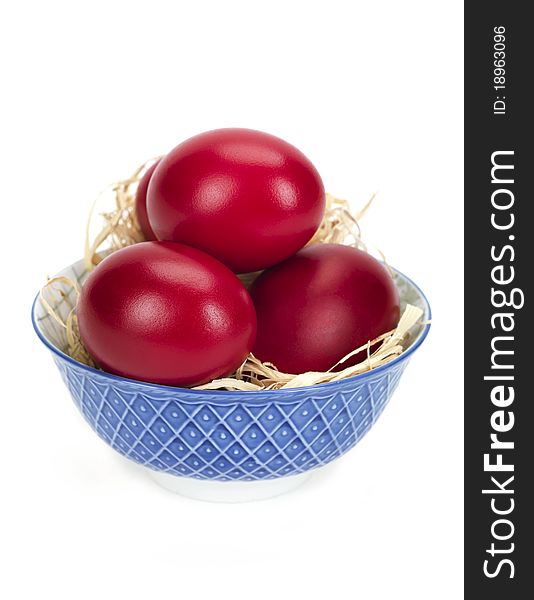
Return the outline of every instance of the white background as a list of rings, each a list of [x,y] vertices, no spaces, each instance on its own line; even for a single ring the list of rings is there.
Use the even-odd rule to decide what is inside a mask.
[[[332,598],[453,600],[462,596],[462,238],[462,3],[416,1],[198,2],[61,2],[16,1],[0,15],[1,77],[2,306],[1,457],[2,463],[0,596],[9,600],[32,598],[186,598],[197,599]],[[183,499],[164,491],[101,442],[76,411],[50,359],[30,328],[30,303],[45,277],[81,257],[85,222],[92,199],[108,182],[125,177],[144,159],[166,151],[193,133],[221,126],[247,126],[277,134],[301,148],[317,166],[329,191],[362,205],[375,190],[380,194],[362,223],[365,239],[384,251],[390,263],[411,276],[426,291],[435,313],[431,333],[412,361],[388,409],[367,437],[348,455],[293,494],[266,502],[238,505],[212,505]]]

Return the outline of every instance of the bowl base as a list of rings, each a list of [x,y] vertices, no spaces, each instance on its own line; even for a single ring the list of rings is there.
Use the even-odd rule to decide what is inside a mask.
[[[312,471],[290,476],[286,476],[275,479],[254,481],[230,481],[226,482],[205,480],[198,480],[186,477],[182,477],[163,472],[150,471],[150,475],[157,484],[174,493],[196,500],[219,503],[234,503],[247,502],[268,499],[292,491],[311,477]]]

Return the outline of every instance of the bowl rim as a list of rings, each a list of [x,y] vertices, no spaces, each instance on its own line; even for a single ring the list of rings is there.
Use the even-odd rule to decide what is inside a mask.
[[[409,359],[424,341],[429,333],[431,323],[429,322],[423,325],[423,330],[411,345],[401,354],[389,362],[374,369],[340,380],[301,387],[267,390],[199,390],[146,382],[124,377],[88,366],[74,359],[59,349],[48,340],[41,331],[37,322],[36,313],[36,307],[40,296],[38,292],[32,303],[31,314],[32,325],[41,342],[54,354],[62,360],[70,363],[80,369],[112,381],[119,381],[153,390],[156,389],[177,394],[198,395],[200,401],[202,396],[216,396],[217,401],[232,402],[243,400],[243,395],[247,395],[247,400],[258,399],[269,399],[278,396],[277,401],[295,401],[290,395],[300,392],[304,393],[331,388],[347,382],[356,381],[361,382]],[[423,303],[428,321],[432,318],[431,308],[428,299],[421,289],[413,280],[397,269],[390,267],[394,272],[409,283],[418,293]],[[168,400],[168,396],[157,400],[164,402]]]

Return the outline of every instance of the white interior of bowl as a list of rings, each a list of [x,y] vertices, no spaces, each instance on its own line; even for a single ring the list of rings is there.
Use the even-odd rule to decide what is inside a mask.
[[[34,320],[43,336],[56,348],[65,353],[67,346],[66,329],[49,314],[39,297],[34,305]],[[402,274],[393,269],[393,276],[398,289],[401,301],[401,315],[407,304],[411,304],[423,310],[423,322],[430,319],[430,311],[427,301],[415,284]],[[64,321],[67,317],[72,307],[76,302],[76,294],[73,288],[65,283],[58,282],[53,285],[56,290],[61,290],[63,297],[58,301],[59,293],[53,294],[48,291],[44,292],[46,300],[55,307],[57,312]],[[77,282],[81,289],[88,275],[83,259],[60,271],[56,276],[62,276]],[[410,338],[407,342],[407,347],[413,344],[424,331],[425,326],[421,324],[413,327]]]

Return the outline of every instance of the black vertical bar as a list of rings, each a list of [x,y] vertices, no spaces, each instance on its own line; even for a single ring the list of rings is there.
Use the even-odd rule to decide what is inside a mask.
[[[534,217],[528,218],[534,206],[533,100],[531,93],[534,30],[530,17],[530,2],[492,1],[467,2],[465,8],[465,394],[465,598],[523,600],[533,596],[534,560],[532,520],[534,509],[534,395],[529,378],[534,376],[534,340],[531,316],[534,249]]]

